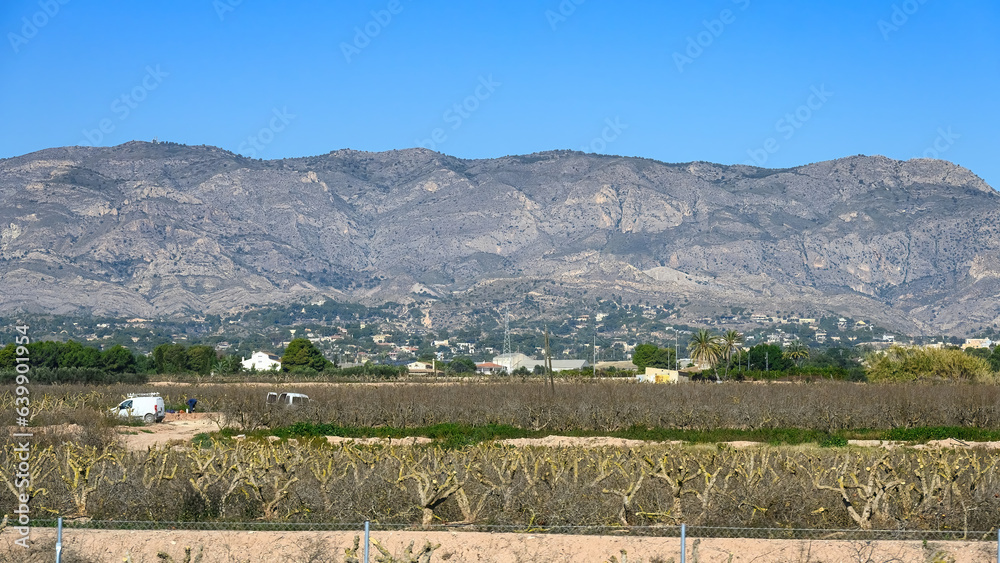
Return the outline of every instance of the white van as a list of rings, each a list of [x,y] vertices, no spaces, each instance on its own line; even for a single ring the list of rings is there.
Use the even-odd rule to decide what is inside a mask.
[[[165,407],[163,399],[158,394],[152,393],[147,394],[129,394],[126,399],[117,406],[110,409],[113,415],[125,418],[142,418],[146,423],[161,422],[165,417]]]
[[[308,404],[309,398],[307,395],[299,393],[287,393],[283,392],[279,394],[275,392],[268,392],[266,399],[267,405],[302,406]]]

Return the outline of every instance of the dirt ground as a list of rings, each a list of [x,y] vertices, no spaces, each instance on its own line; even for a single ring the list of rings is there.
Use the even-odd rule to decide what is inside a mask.
[[[172,443],[188,443],[198,433],[218,431],[221,427],[214,421],[219,417],[213,413],[199,413],[167,413],[165,418],[162,422],[144,426],[134,427],[121,427],[119,434],[124,445],[128,448],[134,450],[145,450],[151,447],[159,447]]]
[[[168,413],[163,422],[141,427],[122,427],[119,431],[123,444],[131,450],[144,450],[150,447],[159,447],[173,443],[187,443],[198,433],[219,431],[220,414],[203,412],[188,413]],[[499,443],[520,447],[531,446],[566,447],[573,446],[596,447],[608,446],[617,447],[636,447],[648,444],[644,441],[610,437],[581,437],[550,436],[542,438],[524,438],[503,440]],[[911,446],[916,449],[935,448],[969,448],[1000,449],[1000,442],[968,442],[952,439],[930,441],[926,444]],[[410,445],[429,443],[430,439],[419,437],[391,440],[375,438],[364,438],[354,439],[331,436],[326,439],[331,443],[354,442],[360,444],[389,444]],[[901,447],[903,443],[877,440],[852,440],[848,443],[853,446],[894,448]],[[734,448],[762,447],[760,442],[737,441],[725,443]],[[675,441],[666,443],[678,444],[683,442]]]
[[[352,547],[358,532],[117,531],[68,529],[64,531],[63,563],[83,561],[129,563],[198,561],[202,563],[344,562],[346,549]],[[428,541],[434,547],[429,562],[491,562],[504,563],[561,562],[602,563],[616,557],[618,562],[643,563],[679,561],[679,538],[553,535],[524,533],[375,531],[370,536],[400,561],[411,541],[416,554]],[[903,562],[953,561],[957,563],[978,563],[994,560],[997,551],[995,542],[874,542],[834,540],[800,540],[694,539],[687,540],[687,560],[701,563],[804,562],[884,561]],[[32,532],[32,547],[27,551],[13,544],[13,535],[9,529],[0,536],[0,561],[52,561],[54,552],[55,532],[51,529],[39,529]],[[382,554],[372,545],[371,562]],[[185,548],[191,548],[191,558],[185,558]]]

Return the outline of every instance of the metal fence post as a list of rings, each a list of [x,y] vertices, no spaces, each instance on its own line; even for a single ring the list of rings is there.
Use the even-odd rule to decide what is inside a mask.
[[[686,563],[686,524],[681,522],[680,531],[680,545],[681,549],[680,554],[680,563]]]
[[[57,518],[57,537],[55,549],[55,559],[56,563],[61,563],[62,541],[62,517]]]
[[[367,519],[364,523],[364,538],[363,561],[365,563],[369,563],[369,551],[370,523]]]
[[[997,536],[997,562],[1000,563],[1000,527],[998,527]]]

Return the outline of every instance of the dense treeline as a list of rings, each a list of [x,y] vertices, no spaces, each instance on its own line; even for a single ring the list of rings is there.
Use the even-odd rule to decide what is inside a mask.
[[[12,343],[0,349],[0,381],[10,382],[15,380],[19,363],[30,367],[30,380],[35,383],[106,383],[119,382],[140,383],[146,380],[145,375],[149,368],[148,358],[141,355],[135,355],[125,347],[116,345],[103,350],[83,345],[72,340],[67,342],[41,341],[19,346]],[[19,362],[17,358],[26,358],[27,362]]]
[[[49,369],[64,368],[84,368],[97,369],[110,373],[120,373],[142,371],[147,367],[143,356],[136,357],[132,352],[120,345],[115,345],[103,351],[95,347],[89,347],[71,340],[67,342],[41,341],[33,342],[22,347],[11,343],[0,350],[0,370],[16,369],[18,356],[29,356],[32,369],[45,368]],[[22,354],[21,348],[27,348],[27,354]]]
[[[639,373],[648,367],[692,369],[696,364],[704,368],[694,379],[735,380],[777,380],[789,378],[819,378],[849,381],[896,382],[919,380],[950,380],[995,383],[1000,380],[1000,347],[979,349],[894,347],[881,351],[870,351],[848,348],[811,349],[799,341],[784,345],[765,343],[743,348],[740,333],[730,331],[720,337],[702,329],[696,332],[687,347],[692,359],[681,366],[673,347],[662,348],[650,343],[636,345],[632,361]],[[103,350],[71,340],[67,342],[40,341],[26,346],[30,366],[38,383],[59,382],[142,382],[148,374],[171,375],[233,375],[245,372],[239,356],[221,354],[209,345],[160,344],[150,355],[134,354],[125,346],[115,345]],[[281,373],[299,376],[393,379],[408,374],[404,366],[369,363],[351,368],[341,368],[331,361],[308,339],[298,338],[289,343],[281,360]],[[0,349],[0,381],[13,380],[21,353],[14,343]],[[475,361],[468,357],[457,356],[450,361],[439,363],[442,375],[475,375]],[[558,374],[562,377],[576,378],[595,375],[592,368]],[[595,374],[602,377],[631,376],[628,370],[603,370]],[[532,373],[522,367],[513,374],[523,378],[544,373],[539,365]]]

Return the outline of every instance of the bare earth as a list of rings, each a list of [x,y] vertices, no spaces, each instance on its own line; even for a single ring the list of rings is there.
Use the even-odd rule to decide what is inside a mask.
[[[127,562],[134,563],[172,561],[185,561],[185,548],[192,548],[190,561],[206,563],[241,562],[344,562],[345,549],[353,546],[357,532],[102,531],[69,529],[64,531],[63,561]],[[679,538],[550,535],[522,533],[375,531],[370,535],[395,556],[401,556],[412,541],[416,553],[428,542],[439,547],[433,551],[430,561],[519,563],[536,562],[606,562],[613,556],[623,562],[622,550],[626,551],[628,562],[679,561]],[[930,562],[936,552],[951,558],[936,559],[958,563],[975,563],[994,560],[996,542],[932,542],[925,546],[919,541],[902,542],[892,541],[870,543],[861,541],[811,540],[689,539],[687,543],[688,561],[731,563],[766,562],[820,562],[865,561]],[[12,544],[12,532],[0,535],[0,561],[52,561],[55,534],[53,529],[33,530],[30,557],[26,557],[24,549]],[[373,545],[371,561],[379,554]]]
[[[220,425],[215,421],[221,418],[217,413],[168,413],[163,422],[143,427],[123,427],[119,432],[124,446],[134,450],[144,450],[150,447],[158,447],[174,443],[188,443],[196,434],[220,430]],[[542,438],[524,438],[503,440],[498,443],[520,447],[532,446],[561,447],[581,446],[588,447],[637,447],[651,443],[644,441],[610,437],[583,437],[550,436]],[[908,446],[917,449],[940,448],[967,448],[1000,449],[1000,441],[988,442],[969,442],[953,439],[931,440],[926,444]],[[412,445],[430,443],[429,438],[417,437],[390,440],[378,438],[349,438],[330,436],[326,439],[331,443],[339,443]],[[874,440],[849,440],[851,446],[892,448],[904,446],[901,442]],[[763,446],[761,442],[735,441],[725,443],[734,449]],[[677,445],[682,441],[663,442]]]
[[[167,413],[163,422],[141,427],[122,427],[119,434],[124,445],[128,448],[134,450],[145,450],[151,447],[159,447],[174,443],[188,443],[195,435],[200,433],[217,431],[221,428],[212,420],[218,417],[211,413],[199,413]]]

